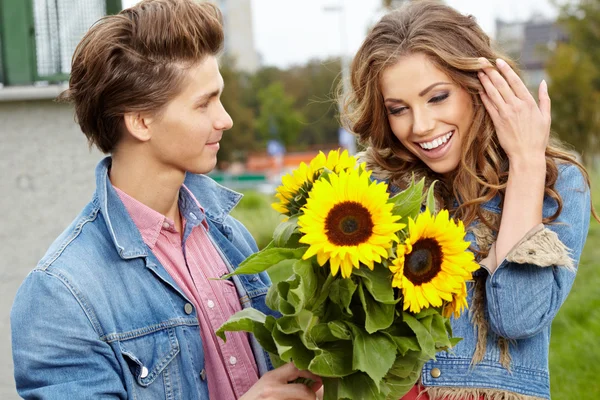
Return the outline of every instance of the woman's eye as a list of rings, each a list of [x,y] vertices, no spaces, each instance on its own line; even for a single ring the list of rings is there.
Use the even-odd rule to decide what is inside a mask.
[[[394,108],[389,110],[389,114],[394,115],[396,115],[404,112],[407,108],[408,107],[397,107],[399,108]]]
[[[448,98],[450,94],[446,93],[432,98],[430,101],[432,103],[438,103]]]

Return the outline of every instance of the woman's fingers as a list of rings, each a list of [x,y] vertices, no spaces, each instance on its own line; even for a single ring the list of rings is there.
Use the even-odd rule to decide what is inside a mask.
[[[548,93],[548,89],[547,84],[544,79],[540,84],[538,93],[539,103],[539,108],[546,122],[550,124],[551,118],[551,100]]]
[[[492,103],[496,109],[500,109],[506,105],[506,103],[503,97],[500,93],[487,74],[481,71],[477,74],[480,80],[489,99]]]
[[[488,79],[493,87],[494,87],[503,100],[500,103],[491,92],[487,90],[487,86],[486,90],[491,99],[500,106],[504,103],[511,104],[517,99],[513,91],[507,82],[501,74],[493,67],[489,61],[483,58],[479,58],[484,73],[483,77]],[[480,80],[484,83],[480,76]]]
[[[533,98],[522,80],[516,73],[505,61],[501,59],[497,59],[496,65],[510,86],[514,94],[521,100],[526,101],[533,100]]]
[[[486,94],[482,92],[480,95],[482,101],[484,105],[494,124],[497,125],[499,121],[499,118],[498,111],[492,102]]]

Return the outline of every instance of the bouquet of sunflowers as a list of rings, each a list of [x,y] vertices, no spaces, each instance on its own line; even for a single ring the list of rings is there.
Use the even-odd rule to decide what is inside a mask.
[[[407,189],[390,198],[386,183],[372,180],[369,171],[346,152],[332,151],[327,157],[322,152],[307,165],[302,163],[299,168],[284,177],[276,195],[279,201],[272,206],[287,217],[275,230],[272,242],[264,249],[250,257],[236,270],[235,275],[268,271],[273,283],[266,297],[266,305],[282,314],[278,319],[251,308],[236,313],[216,333],[225,341],[225,331],[243,331],[252,332],[276,365],[292,361],[300,369],[308,370],[323,378],[325,400],[350,399],[399,399],[417,382],[422,366],[439,351],[449,349],[461,339],[453,338],[449,317],[459,315],[467,306],[466,281],[472,279],[472,272],[479,267],[464,240],[465,232],[462,222],[454,223],[446,209],[434,215],[433,186],[424,193],[424,182],[412,183]]]

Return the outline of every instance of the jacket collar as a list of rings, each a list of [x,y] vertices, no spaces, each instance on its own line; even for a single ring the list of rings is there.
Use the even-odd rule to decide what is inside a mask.
[[[96,166],[96,191],[94,197],[94,201],[100,209],[105,221],[112,240],[120,256],[125,259],[148,256],[148,248],[144,242],[140,233],[114,188],[110,182],[108,173],[112,163],[111,157],[106,157]],[[218,229],[222,229],[225,219],[229,213],[241,199],[242,195],[220,185],[207,176],[187,173],[184,184],[196,198],[205,211],[206,217],[213,222]]]

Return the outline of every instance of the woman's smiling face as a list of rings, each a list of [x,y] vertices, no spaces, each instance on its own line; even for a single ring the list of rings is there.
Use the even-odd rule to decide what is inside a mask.
[[[380,78],[380,85],[391,129],[403,146],[421,160],[433,171],[440,174],[446,174],[455,170],[460,162],[463,141],[469,130],[473,120],[474,110],[471,97],[468,92],[454,83],[446,73],[435,66],[425,54],[417,53],[401,58],[399,62],[384,70]]]

